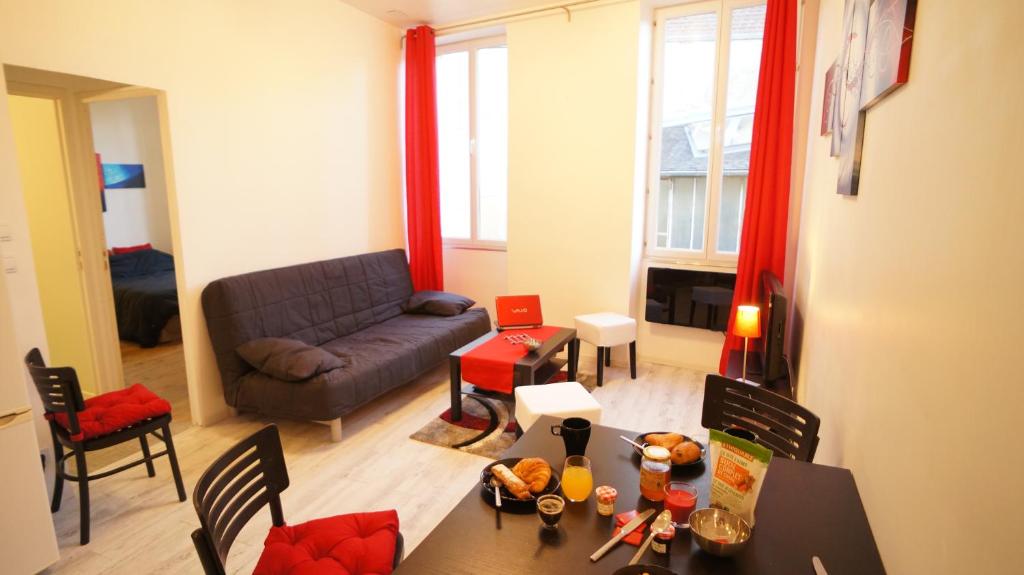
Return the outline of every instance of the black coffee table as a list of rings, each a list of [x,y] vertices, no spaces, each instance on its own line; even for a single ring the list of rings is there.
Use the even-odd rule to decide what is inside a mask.
[[[576,364],[575,357],[578,352],[579,343],[576,337],[576,329],[560,328],[558,332],[545,340],[538,350],[528,353],[518,360],[513,367],[513,393],[516,386],[546,383],[568,363],[568,381],[576,381]],[[451,418],[457,422],[462,416],[462,393],[470,393],[484,395],[505,395],[478,390],[469,386],[464,390],[462,385],[461,370],[461,358],[465,354],[503,332],[493,330],[449,354],[450,367]],[[568,359],[555,358],[556,354],[562,351],[568,345]]]
[[[701,552],[687,531],[677,534],[669,560],[659,559],[649,549],[641,562],[667,566],[681,575],[711,573],[812,574],[811,557],[818,555],[830,575],[885,573],[852,474],[844,469],[777,458],[770,464],[757,509],[757,522],[751,542],[739,555],[727,560]],[[611,537],[614,520],[597,515],[594,496],[579,504],[568,503],[556,535],[543,532],[536,514],[497,513],[482,497],[476,485],[395,571],[401,575],[424,574],[610,574],[627,563],[637,548],[621,543],[595,564],[588,557]],[[616,512],[651,506],[639,496],[639,464],[630,447],[617,436],[635,437],[636,432],[595,425],[586,455],[592,458],[595,485],[610,484],[619,490]],[[544,415],[504,456],[542,456],[560,472],[564,451],[561,440],[548,432],[557,419]],[[703,465],[694,471],[678,473],[674,478],[696,483],[700,492],[699,507],[707,506],[708,476]]]

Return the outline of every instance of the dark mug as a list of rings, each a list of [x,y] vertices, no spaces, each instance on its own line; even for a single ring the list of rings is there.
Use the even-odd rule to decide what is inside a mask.
[[[586,419],[577,417],[565,418],[560,425],[553,425],[551,428],[551,434],[562,437],[565,447],[567,457],[574,455],[585,455],[586,448],[589,441],[591,430],[591,422]]]
[[[756,435],[752,432],[748,430],[738,427],[727,427],[724,432],[735,437],[747,440],[752,442],[756,441]]]

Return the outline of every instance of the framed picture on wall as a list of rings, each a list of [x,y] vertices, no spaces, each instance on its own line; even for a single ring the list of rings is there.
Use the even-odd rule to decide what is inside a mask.
[[[146,188],[144,168],[142,164],[102,164],[104,187],[110,189]]]
[[[908,81],[909,67],[917,0],[873,0],[869,10],[866,49],[864,60],[863,85],[861,97],[861,109],[866,110],[877,103],[894,90]]]

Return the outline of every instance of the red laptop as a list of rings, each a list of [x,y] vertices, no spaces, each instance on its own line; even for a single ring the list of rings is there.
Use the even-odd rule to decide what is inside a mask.
[[[497,330],[532,328],[542,326],[543,322],[539,295],[511,295],[507,296],[497,296],[495,301],[497,318]]]

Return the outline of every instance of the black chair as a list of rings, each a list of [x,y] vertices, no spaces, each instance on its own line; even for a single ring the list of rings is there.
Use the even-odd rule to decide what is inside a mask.
[[[290,484],[277,426],[271,424],[238,443],[213,462],[201,477],[194,490],[193,503],[202,526],[192,532],[191,536],[206,575],[225,575],[225,562],[232,544],[245,524],[267,504],[270,508],[273,525],[279,527],[286,525],[279,496]],[[404,541],[400,531],[396,537],[393,566],[397,567],[404,554]]]
[[[169,426],[171,419],[170,413],[140,420],[103,435],[91,436],[83,432],[80,426],[80,415],[87,411],[75,370],[69,367],[52,368],[46,366],[39,350],[34,348],[25,356],[25,362],[43,403],[54,447],[54,466],[55,478],[51,512],[59,511],[61,503],[64,479],[79,483],[80,513],[80,541],[83,546],[90,541],[89,481],[103,478],[145,463],[149,477],[155,476],[154,460],[164,455],[168,457],[180,502],[187,499],[175,453]],[[88,476],[86,453],[106,448],[134,439],[139,439],[143,457],[114,469]],[[147,434],[152,434],[165,443],[166,450],[151,454],[147,439]],[[76,459],[76,476],[64,472],[64,462],[72,456]],[[58,423],[58,415],[67,417],[67,426]],[[117,398],[116,391],[105,395]],[[63,447],[70,449],[66,455]]]
[[[740,428],[753,434],[756,442],[771,449],[775,455],[809,462],[813,461],[818,441],[817,435],[820,425],[820,419],[804,407],[773,392],[750,384],[713,374],[706,376],[701,424],[708,429]]]

